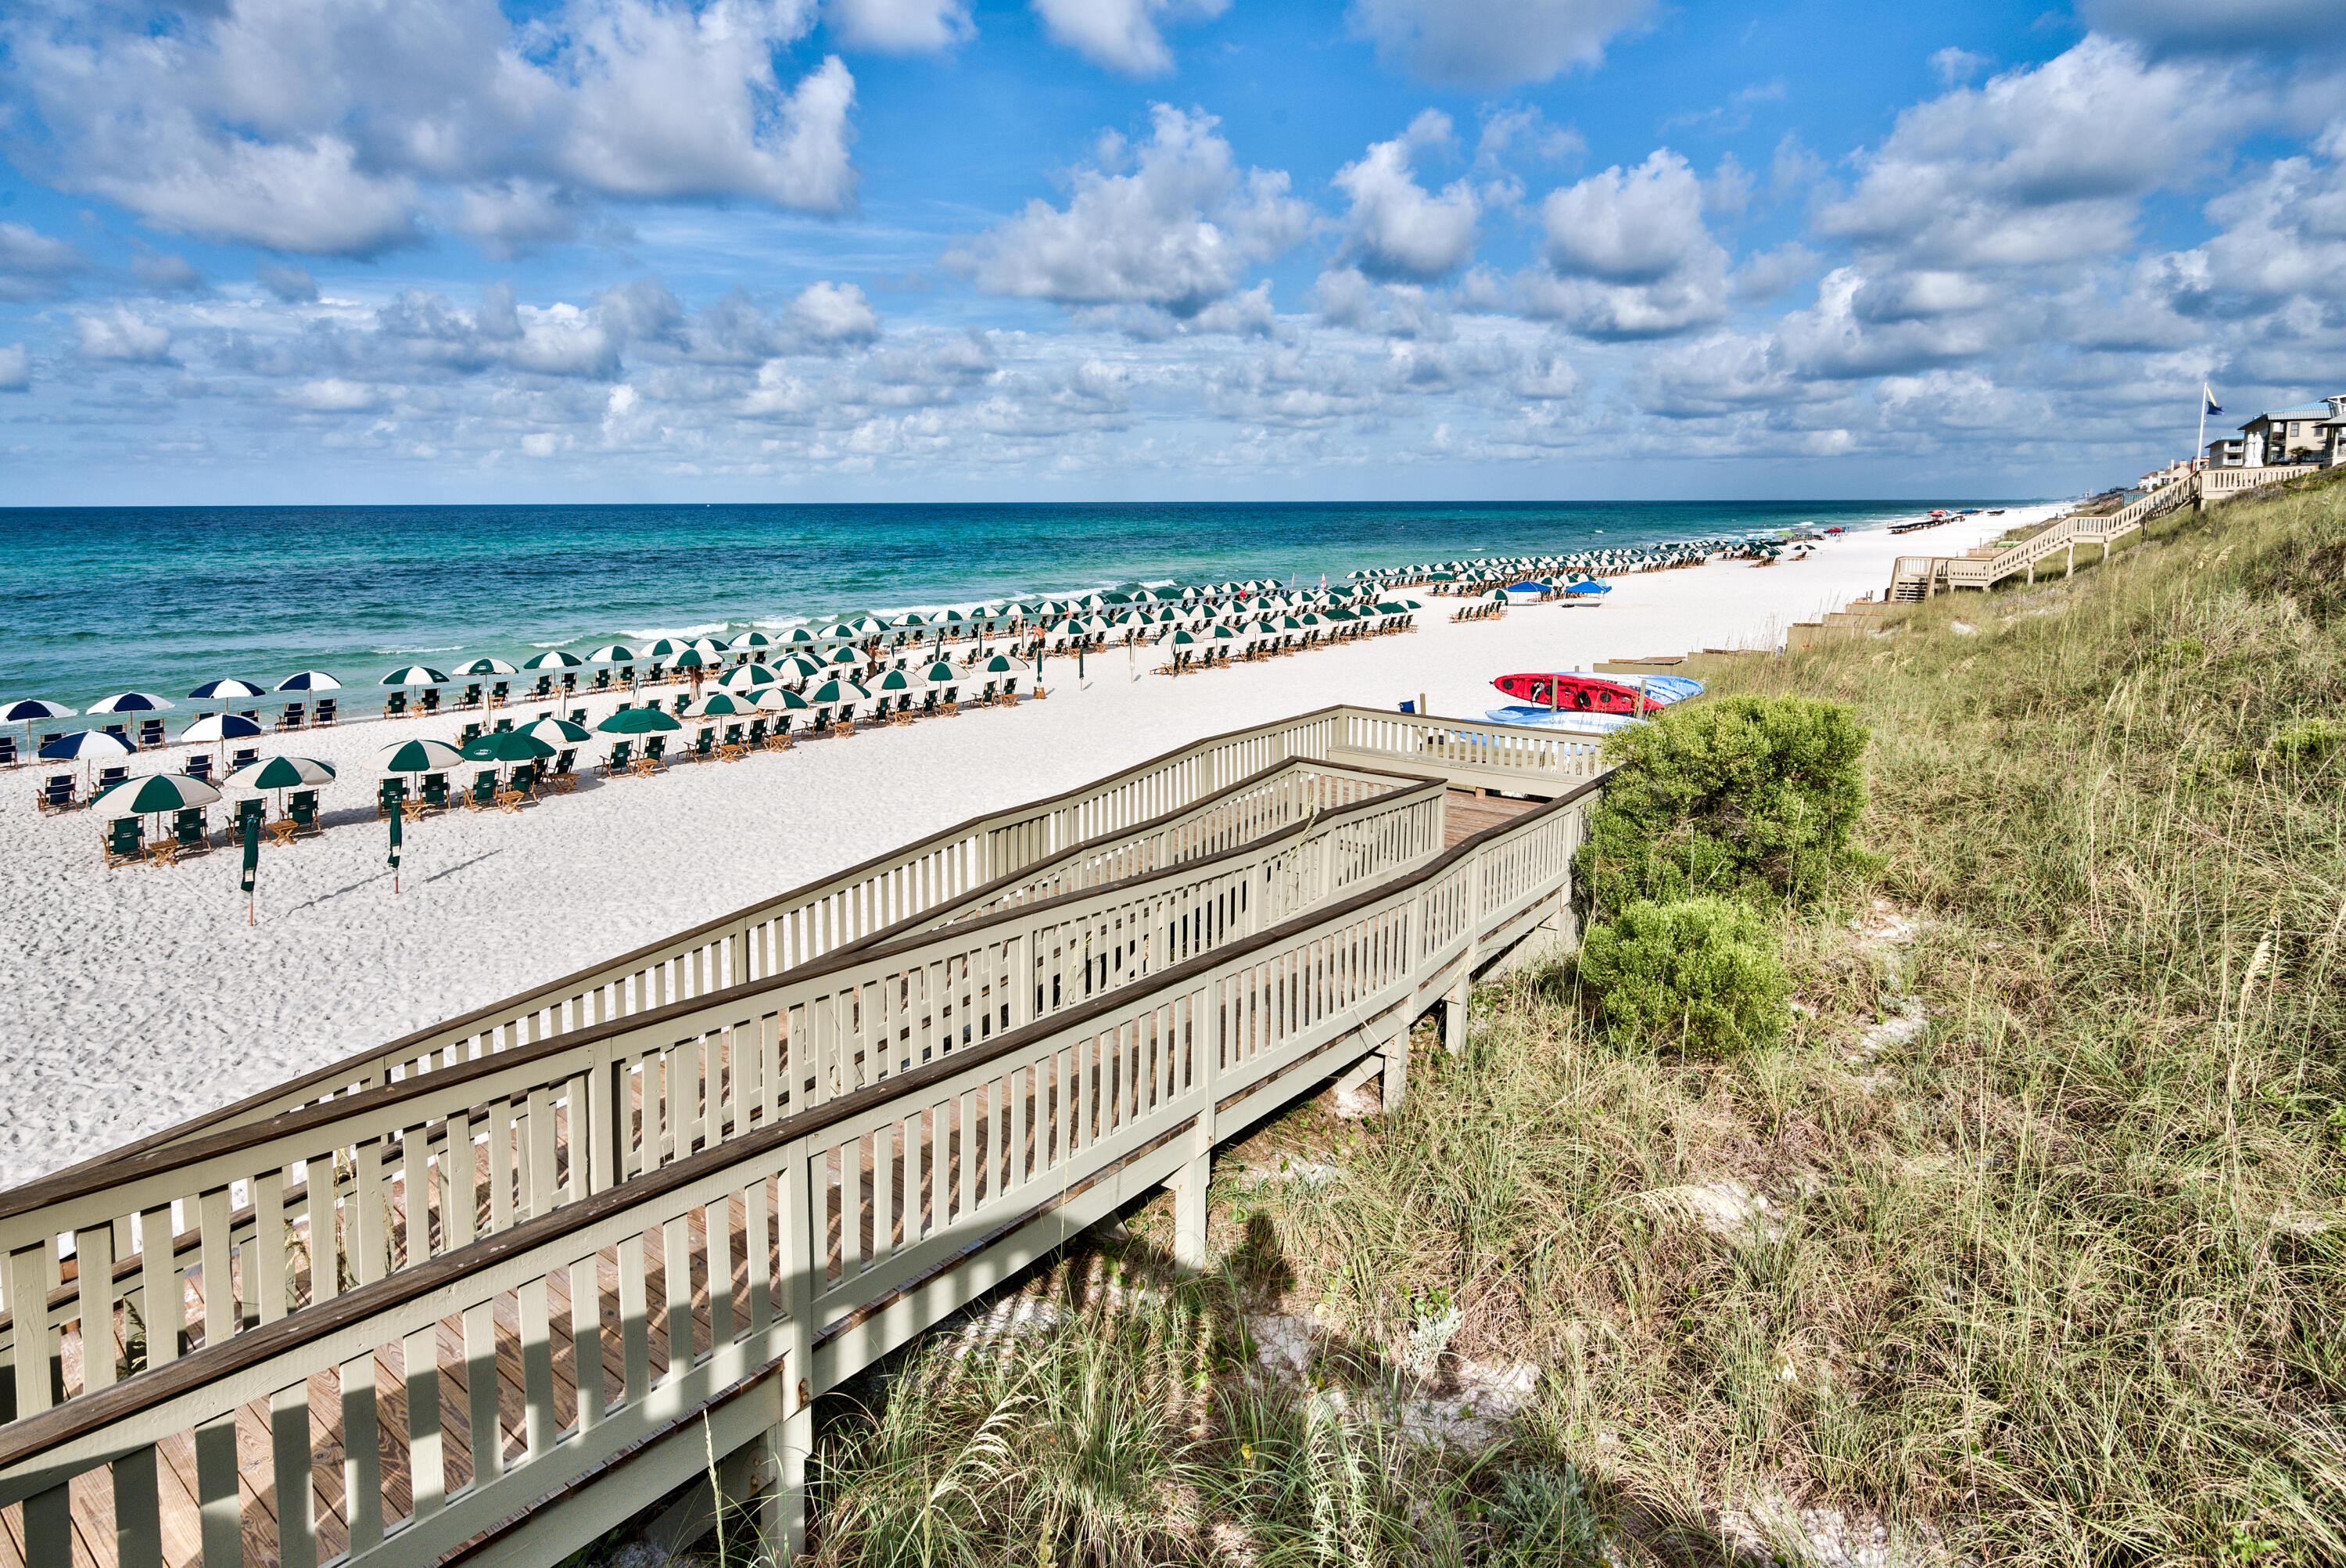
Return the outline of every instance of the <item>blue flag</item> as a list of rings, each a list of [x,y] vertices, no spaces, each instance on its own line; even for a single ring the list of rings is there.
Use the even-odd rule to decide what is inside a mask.
[[[2217,403],[2213,397],[2211,390],[2203,382],[2203,397],[2205,401],[2205,412],[2208,414],[2220,414],[2223,411]]]

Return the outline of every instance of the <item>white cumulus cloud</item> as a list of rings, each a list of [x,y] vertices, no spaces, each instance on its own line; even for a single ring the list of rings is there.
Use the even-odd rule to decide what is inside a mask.
[[[1703,221],[1703,184],[1686,159],[1667,148],[1657,148],[1641,166],[1627,169],[1617,166],[1551,193],[1542,204],[1543,249],[1551,275],[1525,280],[1523,300],[1530,312],[1558,320],[1586,337],[1627,339],[1671,335],[1718,321],[1726,311],[1728,256]]]
[[[107,313],[76,315],[74,321],[78,353],[85,359],[138,364],[170,363],[173,335],[168,328],[134,314],[118,304]]]
[[[947,49],[975,35],[967,0],[825,0],[825,21],[851,46],[893,53],[929,53]]]
[[[1229,0],[1031,0],[1053,39],[1106,67],[1137,76],[1158,76],[1172,68],[1173,57],[1160,30],[1163,24],[1212,18],[1226,9]]]
[[[1363,158],[1340,168],[1332,182],[1352,199],[1345,254],[1365,273],[1382,280],[1434,280],[1467,263],[1474,252],[1481,202],[1470,183],[1461,178],[1433,195],[1417,182],[1412,162],[1418,151],[1450,147],[1455,139],[1450,117],[1434,110],[1422,112],[1401,137],[1372,144]]]
[[[1103,164],[1115,165],[1131,154],[1132,172],[1116,173],[1099,164],[1075,171],[1073,196],[1064,209],[1035,199],[1020,214],[948,254],[947,260],[991,292],[1077,306],[1138,305],[1158,308],[1184,321],[1235,291],[1247,270],[1291,249],[1309,229],[1310,209],[1290,196],[1285,173],[1239,167],[1213,117],[1154,105],[1152,137],[1132,149],[1113,137],[1103,143]]]
[[[30,383],[29,358],[26,346],[19,342],[0,347],[0,392],[21,392],[28,390]]]

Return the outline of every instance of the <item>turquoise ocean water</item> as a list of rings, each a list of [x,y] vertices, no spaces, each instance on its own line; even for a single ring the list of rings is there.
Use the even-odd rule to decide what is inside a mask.
[[[137,688],[177,700],[201,680],[233,675],[267,686],[297,668],[322,668],[362,688],[395,665],[497,654],[517,662],[540,649],[678,634],[728,636],[756,626],[778,630],[859,610],[889,613],[1026,595],[1056,596],[1140,583],[1270,576],[1333,580],[1356,568],[1485,554],[1544,554],[1810,524],[1864,526],[1919,514],[1924,503],[1841,502],[1780,503],[650,506],[15,509],[0,512],[0,700],[40,696],[78,706],[106,692]],[[1949,506],[2017,503],[1940,500]]]

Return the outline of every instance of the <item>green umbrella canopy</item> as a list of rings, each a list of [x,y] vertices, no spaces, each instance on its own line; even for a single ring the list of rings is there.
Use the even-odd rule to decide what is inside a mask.
[[[219,789],[183,774],[160,774],[126,780],[99,792],[90,803],[117,815],[146,815],[210,804],[221,798]]]
[[[881,691],[899,691],[911,689],[913,682],[903,670],[889,670],[877,684]]]
[[[627,735],[679,730],[682,727],[680,721],[657,708],[638,708],[620,710],[605,718],[594,728],[600,733]]]
[[[719,666],[724,662],[722,654],[710,655],[695,647],[686,648],[676,656],[673,661],[673,667],[679,669],[703,668]]]
[[[385,773],[413,774],[445,770],[461,764],[464,757],[455,748],[441,741],[426,739],[409,739],[382,748],[378,754],[378,770]]]
[[[633,664],[638,657],[633,648],[621,643],[604,646],[592,650],[588,656],[589,662],[609,664]]]
[[[702,636],[692,640],[688,646],[691,650],[697,651],[712,660],[721,657],[726,650],[723,644],[711,637]]]
[[[506,730],[484,734],[463,747],[460,753],[465,761],[498,763],[528,761],[553,755],[556,748],[523,730]]]
[[[810,695],[811,703],[818,705],[829,705],[870,699],[871,692],[854,681],[834,679],[824,683]]]
[[[929,666],[925,673],[927,681],[936,684],[950,684],[958,680],[958,675],[949,661],[940,661]]]
[[[719,680],[719,685],[729,689],[742,690],[777,683],[781,679],[780,673],[771,666],[753,663],[740,666],[726,673]]]
[[[237,770],[221,781],[224,786],[256,790],[274,790],[325,784],[333,780],[336,770],[329,764],[311,759],[278,756]]]
[[[802,655],[797,655],[786,661],[785,667],[792,671],[801,678],[811,677],[823,672],[825,666],[818,660]]]
[[[842,647],[831,655],[830,664],[836,666],[855,666],[862,663],[861,656],[854,648]]]
[[[534,671],[537,670],[577,667],[587,662],[578,656],[561,649],[555,649],[539,653],[524,662],[523,668]]]
[[[479,677],[499,675],[510,675],[517,673],[515,667],[501,658],[484,657],[463,666],[456,673],[463,677]]]
[[[693,718],[742,716],[756,712],[755,698],[748,694],[719,690],[710,692],[688,707],[684,716]]]
[[[450,677],[444,673],[423,666],[417,665],[399,667],[385,674],[378,684],[386,687],[404,687],[441,684],[449,680]]]
[[[1001,655],[995,655],[987,660],[983,667],[984,672],[990,674],[1003,674],[1014,672],[1016,667],[1009,658]]]
[[[589,740],[592,733],[584,726],[561,718],[548,717],[523,728],[522,733],[532,736],[557,748],[564,746],[573,746]]]
[[[1188,629],[1176,627],[1164,640],[1171,646],[1179,647],[1195,645],[1199,639]]]
[[[752,629],[731,638],[727,646],[729,650],[741,651],[762,649],[776,646],[777,640],[770,635],[762,631]]]
[[[663,636],[649,643],[642,652],[642,657],[649,660],[667,660],[684,651],[689,644],[685,641]]]

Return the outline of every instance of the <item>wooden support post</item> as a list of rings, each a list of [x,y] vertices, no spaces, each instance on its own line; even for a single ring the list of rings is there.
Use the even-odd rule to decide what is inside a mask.
[[[1389,1115],[1401,1106],[1406,1095],[1410,1035],[1406,1029],[1384,1048],[1381,1091],[1381,1104],[1383,1113]]]
[[[1442,1004],[1444,1049],[1454,1057],[1463,1052],[1466,1039],[1468,977],[1463,974],[1445,995]]]
[[[2076,564],[2076,545],[2073,537],[2066,548],[2066,565],[2064,577],[2073,576]]]
[[[1174,1196],[1175,1233],[1173,1251],[1176,1264],[1188,1268],[1204,1268],[1211,1257],[1209,1240],[1207,1195],[1210,1166],[1210,1149],[1200,1151],[1165,1184]]]

